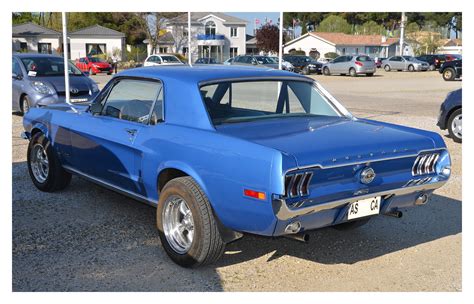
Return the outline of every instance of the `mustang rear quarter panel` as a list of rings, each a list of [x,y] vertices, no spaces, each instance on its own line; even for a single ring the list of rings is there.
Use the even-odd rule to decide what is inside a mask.
[[[282,166],[296,165],[293,159],[282,157],[281,153],[273,149],[243,140],[223,135],[218,132],[191,128],[164,123],[145,129],[137,139],[136,144],[143,146],[143,156],[141,160],[141,167],[146,190],[154,199],[158,199],[157,186],[157,178],[162,170],[169,168],[174,168],[183,171],[195,179],[200,185],[208,197],[215,212],[221,222],[227,227],[235,230],[266,235],[272,235],[276,223],[276,219],[271,204],[272,193],[283,193],[283,185]],[[259,200],[243,196],[244,189],[250,189],[265,192],[266,196],[265,200]],[[289,161],[291,164],[282,164]]]

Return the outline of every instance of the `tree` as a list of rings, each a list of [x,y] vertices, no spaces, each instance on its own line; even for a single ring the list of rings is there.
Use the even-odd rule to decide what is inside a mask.
[[[342,17],[337,15],[331,15],[327,17],[319,24],[319,27],[317,27],[317,31],[322,32],[340,32],[344,33],[349,34],[351,33],[352,29],[351,25]]]
[[[257,42],[256,45],[259,50],[267,53],[270,52],[278,52],[279,48],[279,30],[278,26],[269,24],[265,24],[259,28],[256,32],[256,38]]]
[[[362,25],[356,26],[356,34],[373,35],[377,35],[384,34],[385,30],[383,26],[378,24],[374,21],[371,20],[366,22]]]
[[[161,33],[162,34],[165,27],[165,23],[170,19],[176,17],[183,13],[169,12],[162,13],[156,12],[143,12],[141,13],[136,13],[136,15],[139,19],[139,23],[142,30],[146,33],[146,37],[148,40],[148,42],[151,46],[151,53],[155,53],[158,45],[158,41]]]

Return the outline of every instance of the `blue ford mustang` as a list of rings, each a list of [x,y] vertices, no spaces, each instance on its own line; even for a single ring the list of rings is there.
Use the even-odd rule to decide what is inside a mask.
[[[74,174],[144,202],[157,206],[157,226],[164,249],[175,262],[188,268],[214,262],[223,254],[225,245],[247,233],[269,236],[285,236],[306,240],[306,231],[326,226],[347,229],[363,225],[374,215],[383,214],[401,217],[400,208],[425,204],[433,191],[443,185],[450,177],[450,158],[443,139],[436,133],[354,117],[315,80],[289,72],[248,67],[186,66],[137,68],[119,73],[109,82],[90,106],[54,105],[29,111],[24,118],[24,137],[29,139],[27,160],[30,175],[38,190],[55,191],[66,187]]]

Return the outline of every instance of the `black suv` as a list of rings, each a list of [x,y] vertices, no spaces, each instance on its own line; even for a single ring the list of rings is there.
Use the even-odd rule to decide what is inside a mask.
[[[426,62],[430,65],[430,70],[435,70],[440,68],[442,64],[446,61],[446,56],[441,54],[442,55],[437,55],[435,54],[431,55],[427,54],[425,55],[417,56],[416,59]]]
[[[322,74],[322,63],[318,62],[309,56],[301,55],[293,55],[285,54],[287,55],[283,55],[283,59],[286,61],[290,62],[294,67],[294,71],[298,73],[300,73],[306,75],[313,73]]]
[[[441,73],[445,81],[452,81],[458,78],[462,77],[462,59],[457,60],[449,61],[448,61],[442,64],[439,70],[439,73]]]

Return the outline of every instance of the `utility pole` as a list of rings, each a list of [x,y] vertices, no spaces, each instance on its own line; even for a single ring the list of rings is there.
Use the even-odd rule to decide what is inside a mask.
[[[400,31],[400,56],[403,56],[404,54],[404,39],[405,29],[406,17],[404,12],[402,12],[401,20]]]

